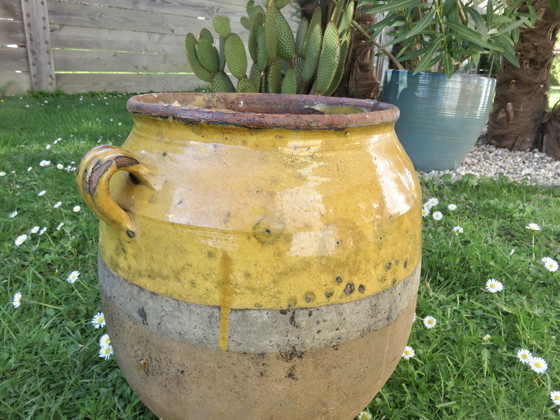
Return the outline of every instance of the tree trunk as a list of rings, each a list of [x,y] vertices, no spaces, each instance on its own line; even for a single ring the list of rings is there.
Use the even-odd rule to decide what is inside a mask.
[[[493,109],[489,119],[488,135],[490,143],[500,147],[512,150],[530,150],[534,148],[542,149],[542,136],[544,128],[543,122],[548,113],[548,91],[550,87],[551,67],[554,56],[553,51],[557,33],[560,26],[560,12],[556,12],[551,9],[550,0],[536,0],[533,4],[539,19],[534,28],[520,29],[520,38],[516,48],[516,55],[520,63],[519,69],[502,58],[501,68],[497,78],[496,92]]]

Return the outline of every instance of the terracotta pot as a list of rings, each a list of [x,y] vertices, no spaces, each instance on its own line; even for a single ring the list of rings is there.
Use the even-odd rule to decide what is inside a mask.
[[[87,153],[81,164],[77,180],[84,200],[100,216],[99,261],[100,287],[108,329],[119,366],[132,388],[155,414],[163,419],[350,419],[367,405],[392,373],[406,345],[414,315],[421,260],[421,194],[415,173],[393,130],[399,110],[391,105],[371,101],[294,95],[185,93],[139,95],[128,100],[135,126],[123,147],[100,146]]]

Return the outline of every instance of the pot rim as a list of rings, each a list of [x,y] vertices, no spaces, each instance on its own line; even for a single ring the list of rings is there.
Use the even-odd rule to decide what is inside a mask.
[[[127,103],[127,108],[130,113],[177,120],[194,124],[204,123],[214,125],[226,125],[259,129],[276,128],[306,130],[340,130],[348,128],[372,126],[393,123],[399,118],[399,110],[396,106],[378,101],[348,98],[306,95],[273,94],[263,93],[215,93],[177,92],[175,93],[154,93],[137,95],[130,98]]]

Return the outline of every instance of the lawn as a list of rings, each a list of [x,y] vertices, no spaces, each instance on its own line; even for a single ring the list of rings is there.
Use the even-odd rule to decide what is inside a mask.
[[[492,180],[466,176],[462,180],[422,181],[425,206],[422,280],[418,297],[417,316],[406,353],[387,384],[361,415],[359,419],[550,419],[559,417],[560,391],[560,274],[556,264],[560,257],[560,189],[517,184],[504,179]],[[116,94],[61,95],[45,94],[0,99],[0,285],[2,293],[0,328],[3,340],[0,355],[0,419],[156,419],[129,389],[108,349],[100,342],[107,330],[94,316],[102,311],[97,284],[97,220],[80,200],[74,178],[77,165],[84,152],[102,143],[122,144],[132,125],[125,107],[127,96]]]

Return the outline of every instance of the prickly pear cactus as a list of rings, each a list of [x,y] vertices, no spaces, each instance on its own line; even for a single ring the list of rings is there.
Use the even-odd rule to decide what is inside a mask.
[[[321,7],[317,7],[309,21],[302,17],[295,35],[282,10],[291,0],[264,0],[266,8],[255,4],[253,0],[249,0],[246,6],[247,16],[241,18],[241,23],[249,32],[247,48],[238,34],[232,32],[230,18],[223,16],[216,16],[211,23],[219,39],[214,38],[208,29],[203,29],[197,39],[194,34],[188,34],[185,41],[187,59],[195,75],[202,80],[210,83],[213,92],[255,92],[329,95],[333,94],[342,79],[350,41],[352,20],[354,15],[354,0],[331,0],[333,6],[329,15],[323,17]],[[226,72],[225,68],[237,80],[236,84]],[[248,63],[248,55],[252,61],[252,65]]]

